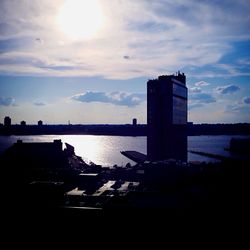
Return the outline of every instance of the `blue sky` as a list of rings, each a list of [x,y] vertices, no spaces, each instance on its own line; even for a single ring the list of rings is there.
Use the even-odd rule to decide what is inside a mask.
[[[108,123],[131,123],[133,118],[137,118],[139,123],[146,123],[146,81],[164,74],[172,74],[179,70],[186,74],[189,91],[189,109],[188,120],[197,123],[227,123],[250,122],[250,7],[249,0],[200,1],[196,0],[82,0],[0,0],[0,123],[7,114],[12,118],[13,123],[19,123],[23,120],[33,125],[40,119],[49,124],[65,124],[70,120],[71,124]],[[76,11],[90,13],[90,19],[83,19],[76,14],[71,16],[68,11],[71,7]],[[62,19],[66,8],[67,19]],[[95,15],[102,16],[100,20]],[[73,22],[68,24],[68,19]]]

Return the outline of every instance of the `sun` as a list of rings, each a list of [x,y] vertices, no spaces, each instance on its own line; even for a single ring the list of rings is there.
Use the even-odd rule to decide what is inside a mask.
[[[97,0],[67,0],[62,6],[59,10],[56,20],[60,30],[70,38],[73,39],[89,39],[94,37],[98,32],[101,28],[104,22],[104,18],[102,10],[100,4]]]

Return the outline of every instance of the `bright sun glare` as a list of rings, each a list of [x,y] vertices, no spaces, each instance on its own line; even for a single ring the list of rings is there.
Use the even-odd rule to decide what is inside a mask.
[[[59,11],[57,18],[57,22],[61,31],[66,34],[69,38],[74,39],[89,39],[93,37],[100,29],[103,24],[104,20],[102,10],[98,0],[67,0],[62,6]]]

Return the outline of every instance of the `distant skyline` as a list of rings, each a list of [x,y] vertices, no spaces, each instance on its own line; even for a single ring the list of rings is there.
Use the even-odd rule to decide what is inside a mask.
[[[99,0],[29,0],[0,0],[0,123],[3,123],[4,117],[10,116],[13,124],[19,124],[23,119],[29,124],[37,124],[38,119],[47,124],[67,124],[69,120],[73,124],[118,124],[131,123],[133,118],[137,118],[138,123],[146,123],[146,80],[156,78],[160,75],[173,74],[178,70],[185,73],[187,80],[189,104],[188,120],[197,123],[227,123],[250,122],[250,5],[248,0],[201,1],[195,0]]]

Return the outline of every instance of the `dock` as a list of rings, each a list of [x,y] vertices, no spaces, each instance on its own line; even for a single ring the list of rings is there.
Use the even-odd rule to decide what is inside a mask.
[[[144,163],[147,159],[147,155],[144,154],[137,151],[121,151],[120,153],[130,159],[137,163]]]

